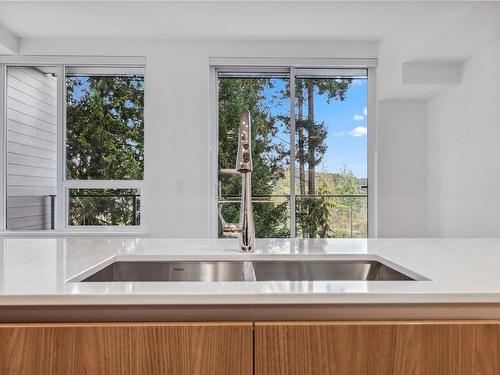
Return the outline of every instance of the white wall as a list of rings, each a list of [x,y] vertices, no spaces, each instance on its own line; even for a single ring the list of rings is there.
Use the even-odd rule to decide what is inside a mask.
[[[428,233],[432,236],[500,236],[500,195],[498,194],[500,186],[500,42],[496,42],[481,52],[471,57],[464,63],[461,84],[430,100],[428,106]]]
[[[210,233],[210,203],[213,198],[210,193],[210,151],[209,96],[210,90],[209,57],[274,57],[307,58],[375,58],[377,54],[376,43],[354,43],[263,41],[232,42],[202,41],[80,40],[21,39],[19,53],[27,55],[55,55],[146,56],[145,139],[145,176],[146,182],[145,207],[146,225],[152,236],[187,237],[208,237]]]
[[[384,100],[378,102],[377,111],[377,133],[378,179],[377,190],[378,198],[377,209],[378,237],[415,237],[426,236],[427,205],[427,102],[423,100]]]

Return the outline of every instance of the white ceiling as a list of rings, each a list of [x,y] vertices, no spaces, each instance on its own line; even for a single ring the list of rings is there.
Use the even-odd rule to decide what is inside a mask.
[[[72,0],[54,2],[38,1],[0,1],[0,25],[20,38],[125,38],[246,40],[318,40],[379,42],[379,70],[386,78],[379,85],[386,96],[429,96],[443,88],[423,85],[401,85],[401,64],[408,61],[461,61],[480,48],[500,38],[500,2],[462,1],[451,2],[417,1],[361,2],[357,1],[343,2],[329,0],[321,1],[289,1],[273,0],[256,2],[238,1],[157,1],[149,2],[127,1],[94,1],[80,2]]]
[[[471,7],[472,3],[388,2],[324,2],[301,1],[231,2],[227,1],[209,2],[169,2],[133,2],[129,1],[95,2],[66,1],[62,2],[37,2],[1,1],[0,6],[0,23],[20,37],[100,37],[123,38],[171,38],[178,39],[193,38],[222,39],[271,39],[378,40],[396,33],[416,31],[421,27],[437,29]]]

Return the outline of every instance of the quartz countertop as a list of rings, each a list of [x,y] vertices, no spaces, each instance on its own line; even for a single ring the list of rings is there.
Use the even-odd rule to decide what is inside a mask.
[[[241,253],[237,251],[237,239],[163,239],[110,236],[27,237],[21,238],[0,236],[0,305],[138,305],[291,304],[359,304],[396,303],[500,303],[500,239],[319,239],[311,240],[267,239],[257,240],[255,253]],[[297,258],[314,260],[357,259],[378,260],[406,274],[422,276],[420,281],[255,281],[233,282],[92,282],[82,283],[77,281],[118,260],[284,260]]]

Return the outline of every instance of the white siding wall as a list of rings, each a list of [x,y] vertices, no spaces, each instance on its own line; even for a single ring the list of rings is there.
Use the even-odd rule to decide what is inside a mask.
[[[50,229],[50,194],[56,194],[56,131],[57,127],[56,84],[56,78],[33,67],[9,67],[7,76],[7,229],[15,230]]]

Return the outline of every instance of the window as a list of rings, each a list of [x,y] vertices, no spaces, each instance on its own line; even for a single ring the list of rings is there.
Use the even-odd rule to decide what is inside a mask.
[[[5,72],[6,94],[3,103],[6,109],[5,134],[6,175],[5,196],[7,203],[4,214],[5,224],[3,229],[14,230],[107,230],[126,227],[141,228],[144,220],[141,211],[141,198],[144,174],[144,71],[143,67],[75,66],[30,66],[7,66]]]
[[[252,185],[254,216],[257,237],[366,237],[368,233],[367,115],[368,100],[367,69],[273,69],[240,69],[222,68],[217,70],[218,88],[218,195],[217,204],[222,207],[223,215],[228,221],[239,222],[240,176],[228,174],[225,170],[234,168],[236,151],[239,115],[242,110],[250,110],[252,119],[254,170],[252,176]]]
[[[67,198],[67,226],[140,226],[139,208],[140,202],[140,188],[144,170],[144,77],[142,69],[67,67],[65,85],[66,91],[66,112],[65,155],[66,163],[64,184]]]

